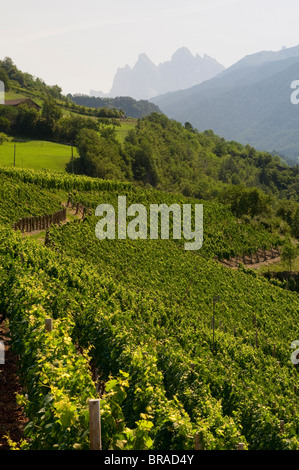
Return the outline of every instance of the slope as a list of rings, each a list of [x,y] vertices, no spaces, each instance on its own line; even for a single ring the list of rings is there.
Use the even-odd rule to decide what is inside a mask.
[[[250,56],[226,70],[213,79],[209,80],[198,86],[187,90],[158,97],[152,100],[164,112],[169,116],[183,122],[189,121],[200,130],[211,129],[225,138],[239,141],[244,144],[249,143],[260,150],[276,151],[287,156],[294,161],[297,157],[298,138],[296,130],[298,126],[298,111],[296,106],[292,105],[290,99],[292,91],[290,87],[292,82],[298,77],[298,48],[294,48],[286,54],[280,54],[273,60],[273,54],[265,54]]]
[[[81,222],[77,221],[50,229],[50,245],[42,247],[2,226],[0,241],[1,275],[0,288],[2,306],[7,308],[14,348],[20,353],[24,405],[29,421],[25,431],[28,449],[85,448],[88,425],[85,418],[86,394],[94,393],[86,371],[86,353],[73,361],[68,357],[72,343],[89,352],[100,373],[101,383],[108,385],[103,397],[103,449],[126,449],[181,450],[194,448],[194,436],[198,435],[204,449],[233,450],[242,441],[248,449],[298,449],[299,412],[297,402],[297,371],[290,360],[291,342],[298,338],[299,295],[273,286],[264,279],[239,271],[232,271],[200,253],[186,252],[179,243],[169,240],[97,240],[94,231],[97,218],[90,214]],[[32,182],[40,192],[47,182],[58,189],[76,182],[76,200],[88,202],[92,208],[99,202],[115,201],[121,190],[126,192],[131,201],[167,201],[188,202],[184,198],[162,192],[145,191],[106,182],[101,191],[91,191],[101,182],[80,177],[45,175],[30,171]],[[203,202],[208,214],[206,242],[210,247],[218,237],[217,223],[223,210],[223,219],[229,221],[228,212],[221,205]],[[56,327],[49,336],[42,330],[45,315],[54,319]],[[16,170],[12,173],[11,184],[18,183],[17,173],[26,177],[26,171]],[[250,242],[251,234],[244,242]]]

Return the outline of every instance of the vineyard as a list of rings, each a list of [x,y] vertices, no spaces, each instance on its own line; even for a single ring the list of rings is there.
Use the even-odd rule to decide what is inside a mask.
[[[21,449],[89,449],[89,423],[88,400],[101,398],[102,449],[107,450],[193,450],[197,441],[203,450],[235,450],[241,442],[249,450],[299,450],[298,371],[291,361],[291,343],[299,338],[298,316],[299,302],[298,293],[279,288],[241,266],[234,271],[221,263],[225,260],[253,258],[267,250],[277,256],[283,243],[278,233],[235,217],[228,206],[134,186],[130,184],[55,173],[0,168],[1,196],[0,257],[0,313],[6,314],[11,337],[11,347],[18,358],[20,381],[24,390],[17,398],[28,419]],[[198,252],[185,252],[182,240],[98,240],[95,235],[96,218],[95,209],[101,203],[116,205],[118,195],[126,195],[129,204],[191,204],[202,203],[204,207],[204,245]],[[22,227],[14,225],[19,219],[56,214],[67,201],[72,208],[79,204],[87,208],[85,217],[47,227],[47,243],[43,246],[22,235]],[[53,320],[51,332],[44,327],[47,319]]]

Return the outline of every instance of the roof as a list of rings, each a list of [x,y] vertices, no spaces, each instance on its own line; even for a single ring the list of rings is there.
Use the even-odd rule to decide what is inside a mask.
[[[21,103],[27,101],[26,99],[15,99],[13,100],[5,100],[5,105],[16,105]]]
[[[40,107],[39,105],[29,98],[21,98],[23,99],[6,100],[5,101],[5,105],[10,106],[18,106],[20,104],[24,103],[28,103],[28,102],[33,104],[38,107]]]

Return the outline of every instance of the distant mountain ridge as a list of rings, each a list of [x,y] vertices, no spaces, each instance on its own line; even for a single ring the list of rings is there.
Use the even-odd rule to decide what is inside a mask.
[[[90,96],[103,97],[107,97],[130,96],[135,99],[139,100],[152,98],[163,93],[189,88],[213,77],[224,70],[226,68],[214,59],[205,54],[201,57],[197,53],[194,57],[188,48],[182,47],[175,52],[169,61],[161,63],[157,66],[152,62],[146,54],[140,54],[136,63],[132,69],[129,65],[118,69],[114,78],[112,87],[109,93],[105,94],[99,91],[93,90],[90,91]]]
[[[299,80],[299,45],[294,47],[277,51],[263,51],[245,57],[213,78],[191,88],[158,96],[151,99],[167,116],[183,123],[189,122],[200,131],[211,129],[225,139],[238,141],[244,145],[248,143],[260,150],[275,151],[285,156],[289,161],[297,162],[299,154],[299,106],[294,106],[290,99],[292,91],[291,84],[294,80]]]

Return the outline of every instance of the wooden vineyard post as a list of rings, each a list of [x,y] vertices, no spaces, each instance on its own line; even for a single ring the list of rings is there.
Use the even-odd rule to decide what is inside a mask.
[[[100,407],[100,399],[89,399],[89,416],[90,438],[90,450],[102,450],[101,434],[101,430]]]
[[[201,442],[200,439],[199,433],[196,433],[194,437],[195,445],[195,450],[203,450],[203,447]]]
[[[48,246],[49,244],[49,230],[47,227],[45,237],[45,246]]]
[[[53,329],[53,323],[52,319],[45,319],[45,327],[46,331],[51,332]]]
[[[237,450],[244,450],[244,444],[243,443],[239,443],[237,447]]]

